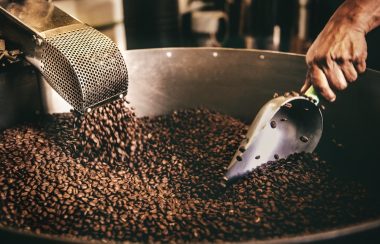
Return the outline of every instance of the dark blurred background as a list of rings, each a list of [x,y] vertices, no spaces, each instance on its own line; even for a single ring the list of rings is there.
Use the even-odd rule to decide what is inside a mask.
[[[212,47],[251,48],[272,50],[304,54],[336,9],[344,0],[56,0],[55,3],[85,22],[102,31],[113,39],[121,49],[133,49],[167,47]],[[368,49],[368,67],[380,70],[380,27],[367,35]]]

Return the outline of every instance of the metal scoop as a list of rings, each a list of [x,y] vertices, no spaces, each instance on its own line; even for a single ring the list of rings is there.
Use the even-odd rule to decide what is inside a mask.
[[[113,42],[107,37],[98,31],[78,21],[53,5],[51,1],[41,0],[30,0],[18,1],[0,0],[0,32],[3,37],[18,44],[25,55],[27,60],[39,70],[53,88],[71,105],[80,112],[84,112],[88,109],[111,100],[127,92],[128,84],[128,75],[125,62],[121,53]]]
[[[311,87],[305,94],[305,96],[280,96],[271,100],[264,105],[259,112],[250,126],[245,139],[241,143],[230,164],[226,176],[229,180],[243,175],[260,165],[280,158],[284,158],[293,153],[302,152],[312,152],[317,146],[322,134],[323,126],[323,119],[322,114],[318,106],[319,100],[313,87]]]

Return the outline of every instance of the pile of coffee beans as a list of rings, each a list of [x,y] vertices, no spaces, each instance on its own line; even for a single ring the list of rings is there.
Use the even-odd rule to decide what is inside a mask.
[[[347,181],[334,176],[329,164],[314,154],[297,154],[262,165],[243,178],[233,182],[227,182],[224,174],[247,129],[245,124],[233,118],[204,108],[179,110],[166,115],[150,118],[137,118],[132,107],[122,99],[95,109],[83,116],[74,113],[43,116],[37,121],[18,125],[0,132],[0,226],[36,233],[42,233],[60,237],[103,240],[138,241],[233,241],[279,237],[314,232],[351,224],[379,216],[378,202],[374,201],[365,187],[356,182]]]

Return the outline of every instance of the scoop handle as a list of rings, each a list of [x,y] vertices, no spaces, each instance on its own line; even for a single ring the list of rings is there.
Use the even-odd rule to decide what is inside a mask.
[[[310,86],[310,87],[305,93],[306,96],[310,97],[315,100],[316,100],[316,104],[318,105],[320,101],[318,94],[318,93],[313,86]]]

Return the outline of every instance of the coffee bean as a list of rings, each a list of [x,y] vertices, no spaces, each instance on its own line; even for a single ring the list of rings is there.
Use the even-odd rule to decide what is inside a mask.
[[[305,136],[301,136],[300,139],[302,142],[307,143],[309,140],[309,138]]]
[[[295,97],[301,95],[299,93],[295,91],[291,91],[290,94]]]
[[[277,125],[276,121],[271,121],[270,124],[272,128],[276,128],[277,126]]]

